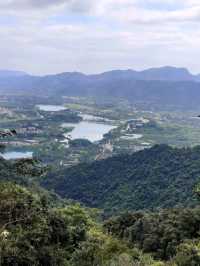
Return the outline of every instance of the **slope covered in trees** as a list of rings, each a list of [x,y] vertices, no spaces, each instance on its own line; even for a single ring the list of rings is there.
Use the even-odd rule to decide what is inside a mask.
[[[199,265],[200,261],[200,257],[199,256],[195,264],[188,263],[189,256],[192,249],[193,249],[193,256],[195,256],[195,248],[196,250],[196,256],[199,252],[199,248],[197,248],[199,244],[200,216],[200,207],[192,209],[179,209],[161,210],[158,212],[143,212],[127,213],[115,218],[110,219],[104,223],[104,227],[108,233],[126,241],[132,245],[136,246],[144,252],[150,254],[155,258],[165,260],[170,260],[173,256],[177,262],[181,259],[179,253],[183,252],[182,257],[182,261],[185,261],[185,265]]]
[[[138,266],[198,266],[200,262],[200,242],[199,238],[200,222],[200,209],[174,209],[155,212],[140,212],[124,214],[116,218],[110,219],[104,223],[104,228],[101,223],[96,221],[96,210],[84,208],[77,204],[68,203],[52,206],[45,194],[33,192],[26,188],[10,182],[0,182],[0,264],[3,266],[13,265],[20,266],[28,266],[32,265],[45,266]]]
[[[4,159],[5,158],[0,157],[0,181],[9,181],[28,186],[30,185],[35,181],[39,180],[39,179],[42,175],[46,173],[46,168],[42,165],[36,160],[32,159],[25,159],[9,161]]]
[[[200,181],[200,147],[179,149],[170,147],[166,145],[157,145],[152,148],[144,150],[130,155],[122,155],[95,162],[91,164],[81,164],[77,166],[60,171],[49,173],[48,177],[42,180],[42,185],[49,189],[53,189],[57,193],[63,197],[70,198],[82,202],[88,206],[101,208],[110,213],[119,213],[120,211],[129,210],[152,209],[157,207],[168,208],[176,205],[189,206],[194,206],[197,202],[193,192],[196,184]]]
[[[122,241],[110,236],[104,232],[101,224],[95,221],[96,211],[91,209],[86,209],[77,204],[68,203],[56,204],[52,207],[52,202],[49,201],[48,192],[44,193],[34,192],[26,187],[15,184],[12,182],[4,182],[0,181],[0,266],[28,266],[32,265],[45,266],[103,266],[122,265],[122,263],[127,266],[138,265],[149,266],[158,265],[151,256],[144,254],[136,248],[131,247]]]
[[[45,169],[34,160],[6,161],[0,158],[0,265],[5,266],[11,265],[22,266],[36,265],[41,266],[145,266],[200,266],[200,208],[172,208],[168,210],[160,210],[156,212],[143,211],[128,213],[110,219],[104,222],[104,227],[98,215],[98,210],[83,207],[79,204],[62,200],[41,188],[36,184],[40,179],[44,180]],[[104,172],[108,172],[110,177],[108,182],[103,185],[104,178],[99,184],[97,179],[91,183],[93,187],[96,181],[98,186],[94,189],[95,194],[100,184],[105,191],[105,186],[115,179],[119,183],[121,174],[129,173],[129,180],[126,176],[126,182],[132,180],[128,185],[138,184],[139,180],[144,182],[140,185],[150,186],[150,181],[144,180],[145,166],[150,167],[150,178],[153,185],[147,189],[153,193],[158,189],[165,188],[164,183],[168,180],[170,189],[174,186],[177,196],[181,201],[185,197],[191,200],[190,196],[184,195],[185,191],[189,192],[188,187],[193,187],[192,182],[199,183],[198,178],[188,178],[193,175],[198,176],[200,148],[186,149],[174,149],[163,145],[128,156],[119,156],[95,163],[81,168],[79,179],[80,186],[86,176],[84,175],[86,169],[93,167],[93,175],[98,173],[103,176]],[[88,188],[89,196],[93,192],[88,180],[85,184]],[[68,173],[77,169],[81,166],[68,169]],[[133,179],[131,173],[136,175],[137,179]],[[144,204],[142,196],[138,201]],[[102,164],[108,168],[98,168]],[[106,165],[109,160],[111,168]],[[172,179],[168,176],[171,171]],[[118,188],[116,184],[111,188]],[[199,194],[199,185],[196,190]],[[177,177],[176,183],[172,182]],[[80,189],[77,182],[76,186]],[[138,169],[134,170],[137,165]],[[140,178],[136,174],[140,174]]]
[[[59,197],[48,192],[38,186],[37,182],[44,172],[42,167],[35,160],[28,160],[6,161],[1,158],[0,161],[0,257],[0,265],[5,266],[9,266],[13,265],[20,266],[28,266],[32,265],[45,266],[105,266],[120,265],[124,262],[126,266],[138,265],[153,266],[156,262],[151,256],[144,254],[136,248],[131,248],[126,244],[114,237],[110,236],[104,232],[101,224],[96,222],[97,210],[87,209],[75,203],[60,200]]]

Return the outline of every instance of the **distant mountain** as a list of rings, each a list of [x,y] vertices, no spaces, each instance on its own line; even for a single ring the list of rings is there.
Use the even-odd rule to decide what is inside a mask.
[[[6,70],[0,70],[0,78],[16,77],[20,77],[23,76],[28,75],[26,72],[20,71]]]
[[[155,147],[138,152],[131,155],[122,155],[91,163],[92,164],[82,164],[56,172],[51,173],[48,178],[43,181],[43,185],[47,188],[53,190],[63,197],[70,198],[82,202],[88,206],[100,208],[112,213],[128,210],[151,209],[159,207],[164,208],[174,207],[176,205],[190,206],[196,204],[193,191],[196,184],[200,182],[200,147],[181,149],[173,148],[166,145],[156,145]]]
[[[191,74],[187,69],[183,68],[179,68],[167,66],[164,67],[156,68],[152,68],[145,70],[141,71],[127,70],[116,70],[100,74],[101,77],[108,78],[132,79],[139,80],[149,80],[170,81],[198,81],[199,77],[198,75],[196,76]]]
[[[0,75],[0,93],[25,93],[34,94],[37,92],[39,95],[48,96],[92,96],[102,100],[124,98],[135,104],[136,103],[144,104],[151,107],[167,108],[194,109],[200,109],[200,75],[192,75],[187,69],[171,67],[164,67],[160,68],[154,68],[142,71],[126,70],[116,70],[103,73],[96,75],[87,75],[77,72],[68,72],[54,75],[38,76],[25,75],[24,72],[16,74],[11,71],[11,75]]]
[[[194,81],[196,80],[196,76],[192,75],[187,69],[183,68],[178,68],[166,66],[166,67],[157,68],[153,68],[140,72],[141,79],[146,80],[157,80],[176,81],[189,81],[193,80]]]

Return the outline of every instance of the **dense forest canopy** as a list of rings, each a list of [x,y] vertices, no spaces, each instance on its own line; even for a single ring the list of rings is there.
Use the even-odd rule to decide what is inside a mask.
[[[116,218],[109,219],[104,225],[107,232],[127,241],[131,244],[136,246],[140,249],[147,253],[151,253],[153,257],[166,260],[176,255],[177,248],[181,243],[186,242],[190,239],[192,239],[198,242],[200,226],[200,211],[199,206],[198,208],[192,209],[184,208],[186,209],[178,209],[162,210],[158,212],[144,212],[126,213]]]
[[[126,262],[126,266],[135,264],[148,266],[155,265],[155,260],[149,255],[145,255],[136,248],[132,248],[127,244],[110,235],[105,232],[101,224],[97,220],[98,214],[97,210],[83,208],[78,204],[66,202],[53,197],[46,191],[29,182],[23,185],[17,185],[18,182],[22,183],[21,177],[17,178],[15,176],[8,182],[1,180],[0,185],[0,265],[5,266],[15,265],[20,266],[40,265],[43,266],[76,266],[80,265],[85,266],[104,266],[119,265]],[[9,164],[5,164],[0,166],[8,170]],[[15,173],[17,176],[17,169]]]
[[[48,192],[36,187],[29,183],[22,186],[15,183],[22,182],[21,178],[13,177],[13,181],[7,182],[1,180],[0,185],[0,262],[2,266],[14,265],[19,266],[28,266],[32,265],[51,266],[57,265],[62,266],[133,266],[187,266],[191,265],[198,266],[200,262],[200,244],[199,240],[200,218],[200,207],[194,208],[162,210],[155,212],[135,212],[125,213],[120,216],[111,218],[104,222],[104,227],[99,219],[98,211],[94,209],[86,208],[76,203],[68,203],[58,199],[52,205],[53,198],[49,196]],[[0,165],[6,170],[9,164]],[[19,162],[23,165],[26,162]],[[18,170],[15,171],[17,176]],[[25,178],[29,179],[27,175]]]
[[[159,207],[166,208],[177,206],[193,206],[197,204],[197,200],[194,191],[196,185],[200,180],[200,147],[176,149],[165,145],[157,145],[152,148],[148,149],[129,155],[122,155],[113,157],[100,161],[89,164],[81,164],[77,166],[57,171],[58,172],[50,172],[46,178],[42,180],[42,185],[49,189],[53,189],[57,193],[63,197],[70,198],[82,202],[88,206],[102,208],[105,212],[118,214],[120,211],[129,210],[154,209]]]

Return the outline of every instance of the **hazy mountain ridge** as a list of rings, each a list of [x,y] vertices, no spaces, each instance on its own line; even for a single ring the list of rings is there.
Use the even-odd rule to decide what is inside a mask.
[[[134,70],[130,69],[124,70],[114,70],[108,71],[98,74],[87,74],[89,75],[79,72],[64,72],[55,74],[41,75],[39,76],[35,75],[31,75],[26,72],[22,71],[8,70],[0,70],[0,77],[16,77],[27,76],[46,78],[57,77],[79,78],[83,78],[87,77],[93,79],[95,79],[100,78],[98,79],[107,78],[129,78],[138,80],[153,80],[176,81],[183,81],[187,80],[194,81],[199,81],[199,78],[200,74],[194,75],[190,73],[188,69],[184,68],[180,68],[169,66],[163,66],[165,67],[151,68],[139,71]]]
[[[165,67],[155,68],[151,68],[144,70],[140,71],[130,70],[132,69],[126,70],[116,70],[105,72],[99,75],[99,76],[106,77],[119,78],[129,78],[137,80],[152,80],[173,81],[199,81],[199,75],[194,75],[189,72],[186,68],[179,68],[168,66],[163,66]],[[98,75],[94,75],[97,76],[98,76]]]
[[[23,71],[7,70],[0,70],[0,78],[6,78],[15,77],[19,77],[29,75],[29,74]]]
[[[141,102],[149,104],[152,106],[156,105],[161,106],[173,106],[183,108],[199,108],[200,96],[200,76],[190,74],[188,70],[183,68],[165,67],[160,68],[154,68],[142,71],[141,72],[132,70],[116,70],[103,73],[96,75],[87,75],[77,72],[67,72],[54,75],[38,76],[25,75],[5,77],[0,77],[0,93],[22,93],[35,94],[35,92],[42,94],[40,95],[73,96],[87,96],[100,98],[124,98],[134,103],[137,102]]]

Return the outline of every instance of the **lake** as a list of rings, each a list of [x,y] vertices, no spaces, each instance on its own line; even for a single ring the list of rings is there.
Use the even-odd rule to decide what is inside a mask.
[[[22,159],[32,158],[33,154],[33,152],[26,152],[12,151],[8,151],[10,152],[0,153],[0,157],[1,155],[5,160],[9,160]]]
[[[60,111],[68,109],[67,108],[61,105],[36,105],[37,108],[42,111],[53,112]]]
[[[108,124],[93,122],[92,120],[90,121],[83,121],[77,124],[68,123],[64,123],[63,122],[62,127],[71,127],[73,128],[71,132],[67,134],[65,134],[65,138],[66,137],[70,135],[73,140],[76,139],[87,139],[92,142],[98,141],[102,139],[103,139],[103,135],[107,133],[111,130],[115,128],[115,126],[109,125]]]
[[[144,136],[141,134],[126,134],[125,136],[121,136],[120,138],[126,140],[135,140],[140,139]]]
[[[88,114],[84,114],[80,113],[80,115],[83,119],[84,120],[79,123],[64,123],[63,122],[62,127],[69,127],[73,128],[71,132],[68,134],[64,134],[66,138],[70,135],[73,140],[76,139],[87,139],[92,142],[98,141],[102,139],[104,134],[108,133],[111,130],[116,127],[105,123],[110,121],[102,117],[95,116]],[[42,105],[36,105],[36,107],[43,111],[49,111],[54,112],[64,110],[68,109],[67,108],[61,105],[44,105],[40,104]]]

